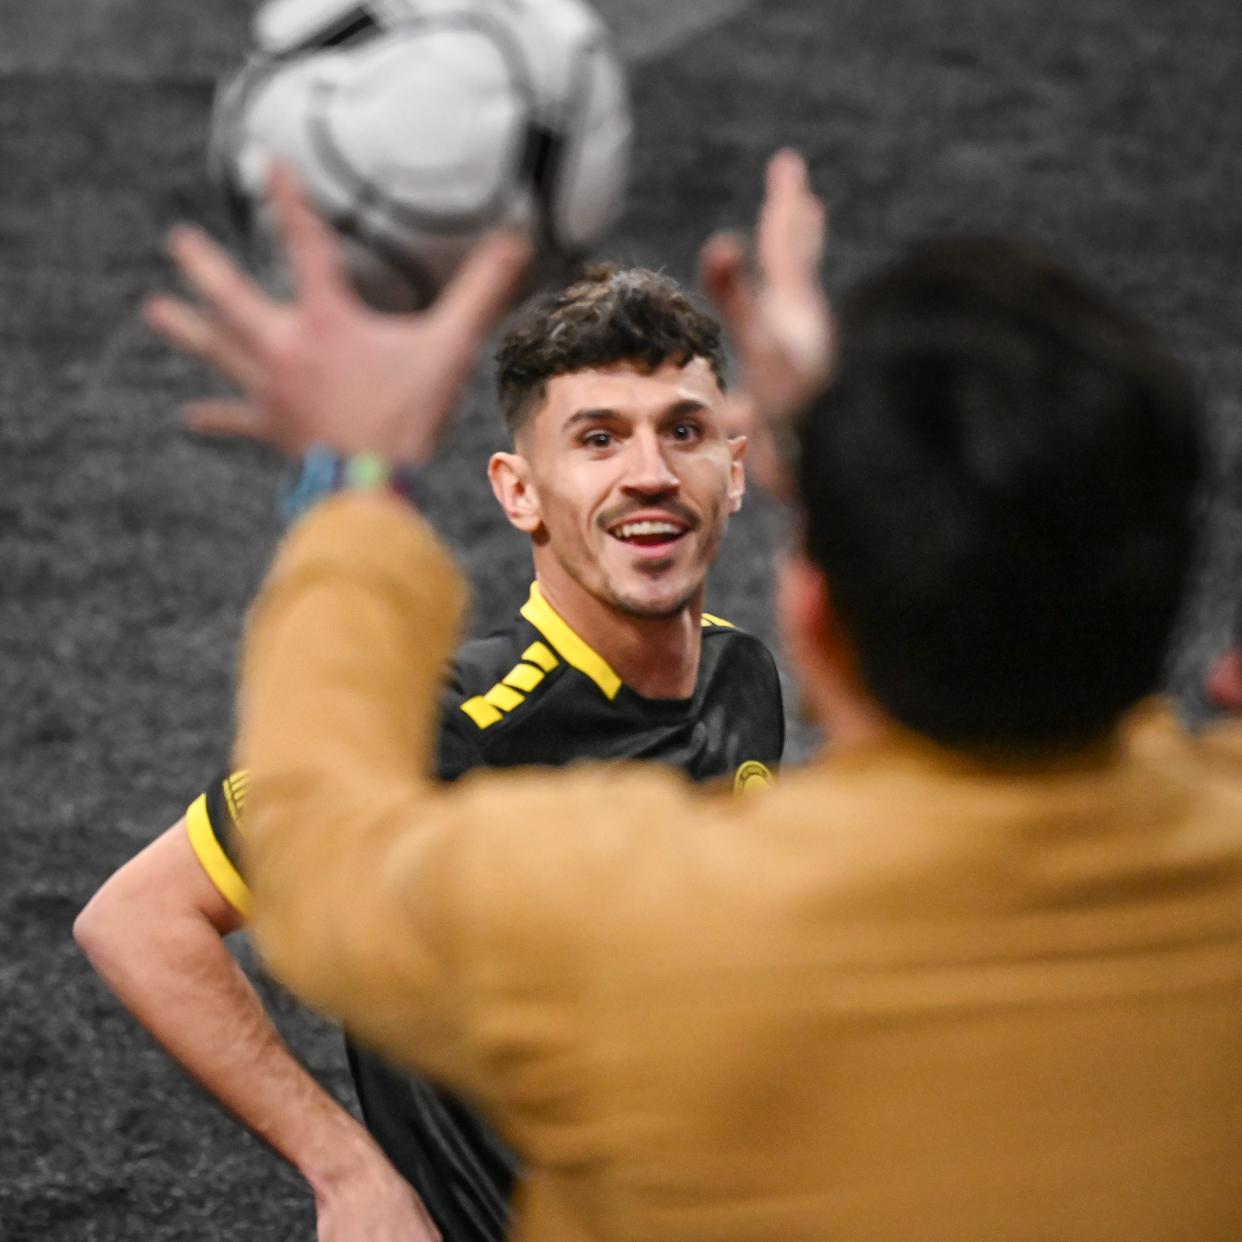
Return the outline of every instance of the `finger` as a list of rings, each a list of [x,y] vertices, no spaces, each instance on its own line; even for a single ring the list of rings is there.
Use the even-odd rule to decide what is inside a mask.
[[[740,238],[734,233],[722,232],[714,235],[704,244],[699,257],[700,282],[734,339],[739,342],[746,337],[753,323],[755,312],[755,292],[752,281],[746,269],[745,249]]]
[[[264,349],[272,339],[280,319],[281,308],[238,268],[226,251],[200,229],[183,226],[173,230],[169,240],[169,250],[183,276],[221,322],[252,352]]]
[[[352,296],[336,238],[328,226],[310,205],[292,169],[279,161],[273,167],[269,181],[268,194],[278,231],[296,289],[300,296],[310,301]]]
[[[176,348],[214,367],[225,376],[243,387],[249,387],[256,374],[256,364],[245,347],[225,330],[223,326],[182,300],[166,295],[156,295],[146,300],[141,309],[142,316],[149,326]]]
[[[773,156],[767,169],[765,200],[760,215],[757,240],[757,259],[765,281],[784,288],[803,287],[817,280],[819,264],[822,258],[826,226],[826,215],[823,204],[810,189],[805,161],[797,152],[786,149]]]
[[[823,251],[826,217],[822,202],[809,190],[804,161],[792,152],[783,152],[774,157],[769,169],[768,189],[760,219],[757,240],[758,261],[766,282],[785,287],[803,285],[815,279]]]
[[[244,400],[204,399],[187,403],[184,410],[185,423],[194,433],[217,437],[235,437],[264,440],[268,439],[270,420],[259,408]]]
[[[778,195],[784,192],[796,192],[808,186],[808,171],[804,156],[794,148],[786,147],[778,150],[771,156],[765,171],[765,184],[768,193]]]
[[[440,295],[430,312],[451,338],[459,342],[465,352],[475,349],[509,309],[518,292],[532,257],[532,248],[528,239],[518,233],[507,231],[489,234],[470,251]]]

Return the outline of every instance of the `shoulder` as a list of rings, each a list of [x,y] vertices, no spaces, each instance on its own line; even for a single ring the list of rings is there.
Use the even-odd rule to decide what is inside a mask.
[[[766,765],[779,762],[784,750],[785,736],[784,702],[779,671],[772,652],[758,636],[741,629],[713,613],[703,614],[703,630],[700,710],[707,725],[724,731],[722,741],[737,749],[736,778],[744,787],[748,761],[763,769],[764,780],[771,780]]]
[[[1232,768],[1242,775],[1242,717],[1228,715],[1220,717],[1199,729],[1190,728],[1182,721],[1172,703],[1162,698],[1154,698],[1144,702],[1129,715],[1124,726],[1124,737],[1134,752],[1145,757],[1171,758],[1219,765],[1226,771]]]
[[[1231,716],[1216,721],[1202,732],[1196,740],[1199,753],[1207,761],[1219,766],[1221,770],[1242,779],[1242,718]]]
[[[442,701],[442,767],[457,770],[441,774],[450,777],[488,760],[495,741],[531,714],[560,679],[564,666],[556,652],[530,627],[521,623],[504,632],[464,644],[457,652]]]
[[[714,614],[704,612],[703,617],[703,635],[702,654],[703,668],[708,677],[721,676],[732,679],[747,680],[780,698],[779,674],[773,654],[765,642],[757,636]]]
[[[557,670],[561,663],[555,652],[536,635],[519,626],[504,633],[466,643],[455,656],[445,706],[470,719],[480,728],[487,728],[524,703],[528,697],[542,690],[549,676]]]
[[[728,655],[732,657],[772,660],[770,649],[761,638],[720,615],[704,611],[701,616],[701,625],[704,642],[704,651],[713,650],[719,656]]]

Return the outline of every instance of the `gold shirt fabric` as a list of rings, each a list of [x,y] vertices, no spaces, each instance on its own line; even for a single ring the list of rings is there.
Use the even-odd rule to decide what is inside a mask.
[[[1069,761],[1017,768],[978,765],[904,734],[818,762],[756,797],[704,796],[670,771],[639,767],[479,773],[444,791],[428,783],[439,674],[458,637],[464,582],[428,527],[395,500],[347,494],[315,510],[285,541],[252,616],[246,640],[238,760],[252,772],[248,853],[257,935],[273,970],[305,998],[381,1048],[471,1095],[528,1162],[516,1234],[522,1239],[732,1240],[1238,1242],[1242,1228],[1242,748],[1227,729],[1198,744],[1151,715],[1116,742]]]

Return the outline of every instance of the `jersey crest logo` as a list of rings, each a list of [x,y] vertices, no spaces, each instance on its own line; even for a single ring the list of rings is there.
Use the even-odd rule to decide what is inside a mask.
[[[772,787],[775,783],[774,775],[766,765],[756,760],[748,760],[739,766],[734,776],[733,788],[734,794],[751,794]]]

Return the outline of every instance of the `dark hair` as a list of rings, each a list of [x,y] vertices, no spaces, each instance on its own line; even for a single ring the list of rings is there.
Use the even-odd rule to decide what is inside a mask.
[[[799,482],[808,551],[822,569],[868,690],[897,721],[942,743],[966,749],[1043,751],[1075,747],[1106,734],[1128,707],[1157,687],[1193,557],[1198,485],[1204,454],[1198,402],[1189,381],[1151,329],[1081,280],[1018,243],[993,238],[926,243],[855,289],[839,309],[839,357],[832,384],[799,425]]]
[[[708,361],[719,383],[724,387],[724,360],[719,322],[698,308],[684,289],[668,276],[650,270],[602,264],[587,269],[580,278],[560,290],[537,299],[521,310],[507,331],[496,354],[500,408],[507,428],[513,435],[543,398],[545,382],[554,376],[621,362],[633,362],[653,370],[669,360],[683,366],[696,356]]]

